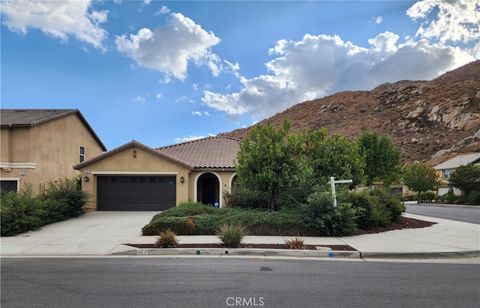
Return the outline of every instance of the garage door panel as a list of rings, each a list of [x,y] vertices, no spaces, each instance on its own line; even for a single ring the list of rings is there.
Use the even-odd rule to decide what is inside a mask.
[[[176,176],[102,176],[97,178],[97,200],[98,210],[140,211],[145,210],[164,210],[175,206],[176,202]]]

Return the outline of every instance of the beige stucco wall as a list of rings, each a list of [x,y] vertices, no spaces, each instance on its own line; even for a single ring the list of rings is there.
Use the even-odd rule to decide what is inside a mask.
[[[2,128],[1,141],[0,161],[3,163],[32,163],[36,164],[35,169],[19,169],[13,168],[9,171],[0,168],[0,178],[4,179],[13,178],[20,178],[20,187],[22,187],[27,183],[31,184],[34,192],[39,192],[40,186],[51,180],[67,177],[72,177],[80,173],[71,167],[79,161],[79,147],[83,145],[86,149],[85,158],[87,160],[104,152],[101,147],[77,115],[74,114],[66,117],[54,120],[29,128]]]
[[[201,174],[206,173],[211,173],[215,174],[220,181],[221,189],[221,197],[220,206],[225,208],[225,201],[223,197],[223,193],[231,191],[231,183],[232,179],[235,174],[235,171],[192,171],[189,176],[189,200],[196,201],[196,192],[195,194],[196,181]]]
[[[98,175],[109,175],[148,174],[169,174],[176,175],[176,199],[177,205],[182,202],[189,200],[189,192],[188,188],[189,184],[189,174],[190,170],[167,159],[162,158],[155,154],[135,146],[133,146],[120,152],[114,154],[101,160],[86,166],[80,169],[83,175],[89,178],[88,182],[82,181],[82,189],[90,195],[90,200],[87,206],[87,210],[94,210],[97,208],[96,199],[96,189],[97,183],[96,179]],[[180,178],[183,176],[185,180],[182,185]],[[134,158],[134,150],[136,153]]]

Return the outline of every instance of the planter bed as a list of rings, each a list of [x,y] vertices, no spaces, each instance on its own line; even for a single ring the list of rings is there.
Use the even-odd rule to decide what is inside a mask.
[[[350,246],[346,245],[305,245],[305,250],[320,250],[316,248],[318,247],[330,249],[336,251],[357,251],[356,249]],[[290,249],[289,245],[285,244],[241,244],[239,248],[267,249]],[[215,243],[210,244],[180,244],[175,248],[225,248],[223,244]],[[136,248],[159,248],[152,244],[125,244]],[[163,249],[162,247],[158,249]]]
[[[403,217],[401,217],[399,223],[393,223],[390,225],[386,227],[379,227],[367,229],[361,229],[359,230],[359,234],[371,234],[385,232],[394,230],[411,229],[422,228],[429,227],[437,223],[433,222],[430,222],[411,218]]]

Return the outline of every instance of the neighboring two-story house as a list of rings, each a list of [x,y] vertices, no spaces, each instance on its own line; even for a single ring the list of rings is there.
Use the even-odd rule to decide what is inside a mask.
[[[440,185],[438,189],[438,195],[443,195],[447,193],[451,189],[452,189],[455,195],[461,195],[462,192],[459,189],[450,187],[449,182],[449,176],[453,173],[455,169],[463,165],[474,164],[480,164],[480,153],[472,153],[466,154],[458,155],[434,167],[435,171],[436,170],[440,180]]]
[[[73,109],[0,109],[1,123],[0,176],[0,189],[5,190],[18,190],[30,183],[34,192],[40,192],[48,181],[77,175],[81,174],[71,167],[101,154],[107,150],[101,141],[79,110]]]

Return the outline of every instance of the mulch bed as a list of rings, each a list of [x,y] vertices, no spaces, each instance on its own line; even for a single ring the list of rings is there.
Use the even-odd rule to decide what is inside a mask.
[[[267,249],[290,249],[289,245],[285,244],[241,244],[239,248]],[[356,249],[350,246],[346,245],[305,245],[305,250],[317,250],[316,247],[324,247],[329,248],[336,251],[356,251]],[[221,244],[180,244],[175,248],[226,248]],[[153,244],[125,244],[137,248],[158,248]]]
[[[395,230],[408,229],[412,229],[429,227],[437,223],[433,222],[430,222],[411,218],[403,217],[401,217],[399,223],[394,223],[387,227],[380,227],[368,229],[365,229],[359,230],[359,234],[373,234],[378,233]]]

